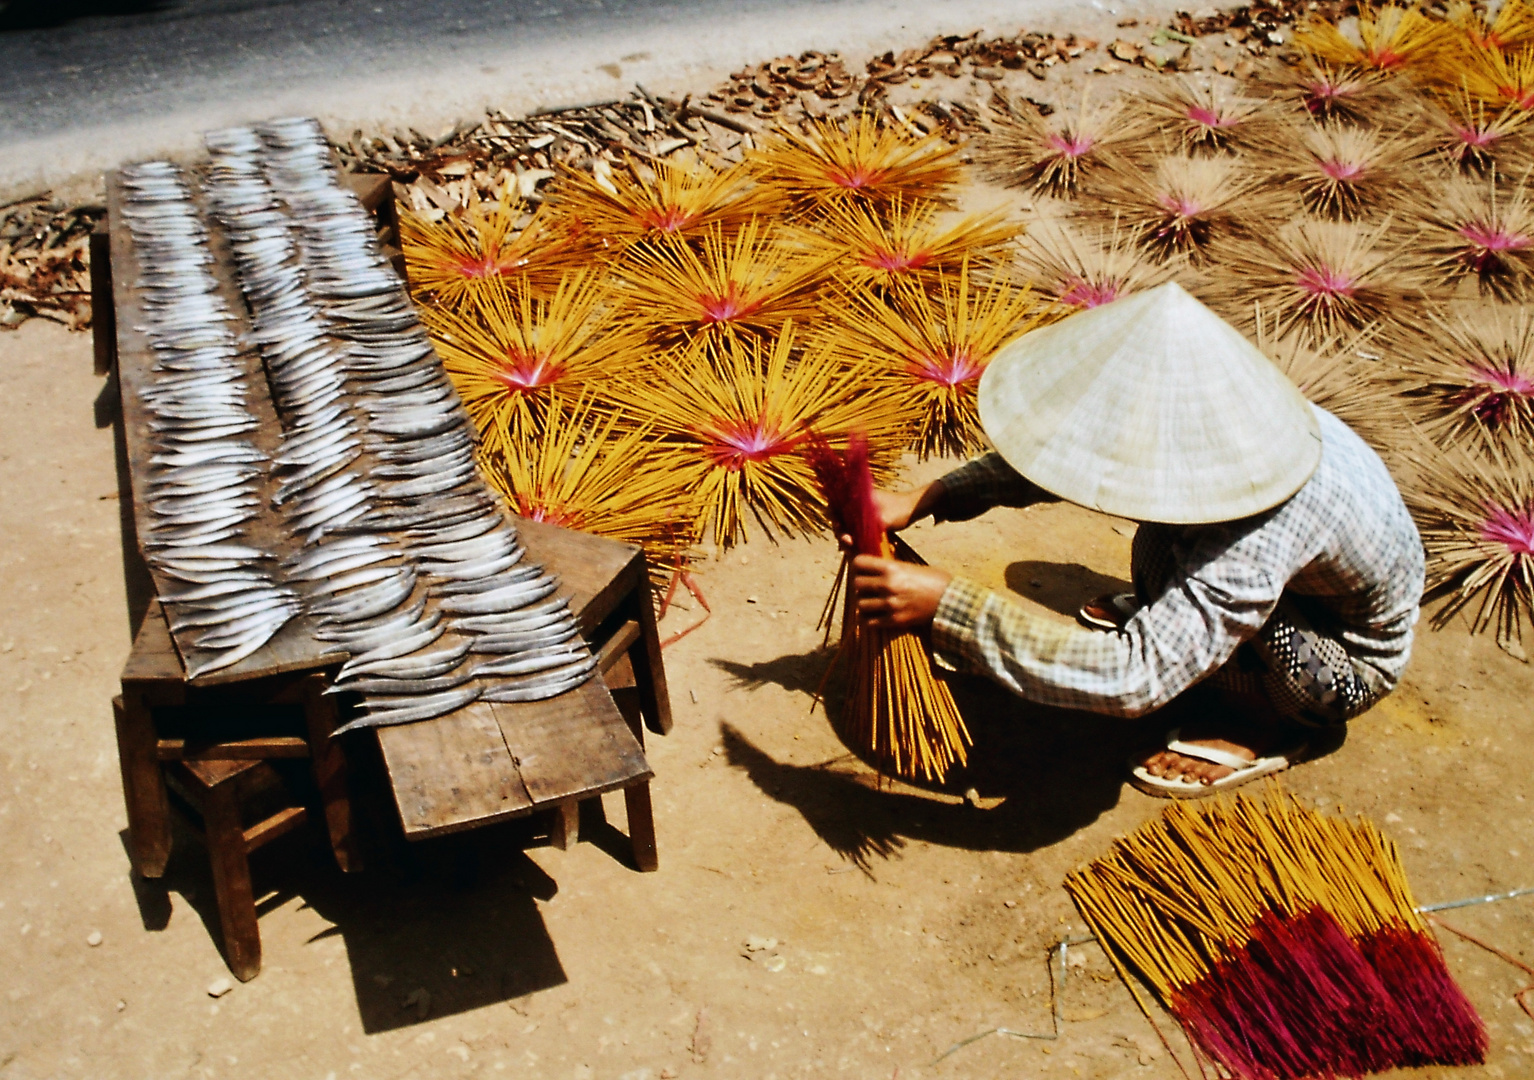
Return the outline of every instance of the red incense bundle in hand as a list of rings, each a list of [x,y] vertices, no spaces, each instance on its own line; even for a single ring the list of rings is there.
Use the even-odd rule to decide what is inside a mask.
[[[858,620],[855,596],[849,586],[844,609],[841,642],[833,666],[848,661],[847,692],[838,727],[845,743],[882,773],[908,779],[942,783],[952,767],[965,765],[970,737],[947,685],[933,671],[930,653],[922,634],[913,630],[893,631],[866,627]],[[852,536],[854,550],[847,553],[826,610],[831,610],[842,583],[851,579],[849,564],[857,554],[893,558],[893,549],[875,505],[866,438],[853,434],[844,452],[839,454],[822,436],[811,435],[804,450],[827,501],[829,517],[837,534]]]

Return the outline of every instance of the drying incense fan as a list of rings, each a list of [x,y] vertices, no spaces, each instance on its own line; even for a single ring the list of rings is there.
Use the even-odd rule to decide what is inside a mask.
[[[420,314],[451,378],[487,448],[494,453],[507,453],[514,443],[534,436],[557,393],[574,400],[583,390],[621,370],[630,372],[649,361],[643,338],[621,327],[609,327],[612,298],[598,274],[581,273],[563,279],[547,300],[533,298],[531,290],[497,282],[488,283],[475,302],[458,307],[423,307]]]
[[[1141,240],[1144,249],[1160,260],[1182,255],[1201,260],[1214,238],[1259,233],[1283,216],[1290,203],[1282,194],[1263,184],[1243,160],[1229,154],[1190,155],[1177,152],[1149,160],[1113,158],[1088,197],[1083,199],[1082,216],[1110,215]]]
[[[977,265],[995,266],[1003,261],[1011,243],[1023,230],[1005,221],[1000,213],[970,216],[945,226],[938,220],[936,205],[921,202],[907,203],[897,199],[882,211],[857,203],[830,206],[822,216],[795,232],[796,246],[854,289],[887,289],[910,281],[930,289],[944,270],[956,270],[966,259]]]
[[[1427,269],[1441,289],[1450,289],[1462,279],[1476,280],[1482,293],[1507,302],[1526,297],[1534,280],[1534,209],[1530,205],[1522,180],[1509,192],[1499,192],[1495,170],[1485,179],[1457,178],[1431,191],[1429,198],[1416,212],[1423,231],[1413,248],[1427,263]]]
[[[782,213],[787,204],[778,192],[758,184],[750,171],[742,166],[720,168],[696,157],[661,159],[642,165],[630,160],[625,167],[601,176],[567,168],[550,193],[551,205],[561,214],[578,221],[595,235],[605,236],[620,246],[646,239],[679,238],[701,239],[716,229],[728,237],[758,217],[770,219]]]
[[[1064,199],[1076,195],[1084,178],[1103,161],[1104,153],[1132,142],[1142,134],[1143,125],[1131,123],[1119,103],[1093,103],[1085,93],[1078,105],[1055,111],[1045,118],[1030,101],[1013,99],[999,91],[992,96],[993,125],[990,132],[977,142],[976,159],[1000,182]]]
[[[1184,264],[1175,258],[1159,263],[1147,252],[1146,229],[1124,227],[1116,220],[1088,229],[1058,220],[1045,220],[1030,228],[1023,240],[1017,262],[1019,275],[1041,294],[1070,309],[1086,310],[1159,285],[1176,277]]]
[[[874,504],[867,440],[854,435],[840,454],[824,439],[811,437],[804,450],[823,493],[835,533],[853,537],[855,549],[846,555],[827,604],[826,627],[842,586],[847,585],[841,640],[831,671],[845,666],[846,694],[837,718],[840,734],[847,745],[884,775],[941,784],[953,768],[965,766],[971,738],[946,683],[933,670],[931,654],[921,632],[893,631],[865,626],[858,617],[850,577],[850,560],[859,553],[893,559],[894,550],[880,523]]]
[[[816,213],[835,205],[855,202],[883,210],[898,200],[907,204],[924,201],[950,205],[950,190],[963,175],[957,149],[947,145],[940,136],[914,137],[897,127],[883,126],[875,116],[865,113],[844,124],[834,120],[808,121],[801,131],[783,127],[768,136],[761,147],[748,154],[747,163],[762,184],[781,193],[799,213]]]
[[[875,440],[874,469],[882,477],[891,477],[904,417],[887,394],[868,386],[822,350],[810,350],[796,358],[795,331],[790,322],[776,338],[764,342],[752,337],[698,339],[660,360],[650,377],[622,382],[627,414],[648,424],[655,440],[657,459],[691,497],[700,535],[710,534],[717,547],[725,550],[747,539],[751,519],[768,535],[813,532],[825,525],[813,475],[800,450],[811,429],[842,446],[852,430],[868,431]]]
[[[1388,4],[1378,7],[1360,4],[1354,35],[1350,37],[1337,24],[1314,17],[1296,30],[1294,45],[1329,63],[1356,66],[1389,73],[1400,71],[1439,50],[1449,29],[1442,23],[1428,17],[1415,8]]]
[[[820,340],[863,384],[878,388],[901,406],[910,418],[908,446],[922,456],[968,454],[986,446],[978,415],[977,386],[987,364],[1005,343],[1046,321],[1032,292],[998,279],[984,286],[973,283],[966,261],[956,274],[939,275],[935,289],[927,290],[905,283],[886,298],[850,288],[829,302]]]

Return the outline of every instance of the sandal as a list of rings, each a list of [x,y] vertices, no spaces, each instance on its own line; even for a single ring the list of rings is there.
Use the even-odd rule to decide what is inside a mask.
[[[1078,612],[1078,619],[1089,627],[1111,631],[1122,630],[1127,623],[1140,609],[1140,605],[1134,593],[1105,594],[1083,605]]]
[[[1131,785],[1142,792],[1156,797],[1178,799],[1202,798],[1241,786],[1257,778],[1282,771],[1302,760],[1308,744],[1301,743],[1279,752],[1248,761],[1226,751],[1180,741],[1181,727],[1168,732],[1164,748],[1184,756],[1235,770],[1227,776],[1207,784],[1182,777],[1172,780],[1150,774],[1144,765],[1131,760]]]

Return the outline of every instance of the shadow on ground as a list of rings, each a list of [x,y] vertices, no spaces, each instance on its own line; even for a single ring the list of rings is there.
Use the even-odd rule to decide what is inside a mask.
[[[1185,707],[1179,702],[1144,720],[1129,721],[1031,704],[982,679],[956,676],[949,683],[974,741],[967,767],[952,774],[941,790],[948,798],[929,796],[907,784],[882,788],[870,768],[851,755],[814,766],[777,761],[735,725],[723,725],[722,738],[730,764],[742,769],[759,788],[778,801],[794,807],[829,846],[867,871],[873,859],[892,856],[910,839],[964,849],[1026,852],[1053,844],[1087,826],[1119,801],[1130,754],[1157,741]],[[792,689],[813,689],[823,677],[828,655],[819,651],[751,666],[716,662],[745,683],[771,681]],[[972,788],[988,809],[953,800],[954,795]],[[840,703],[833,697],[829,705],[834,714]]]
[[[340,874],[319,828],[302,829],[253,854],[251,861],[259,917],[297,899],[333,925],[310,941],[339,935],[344,941],[363,1031],[377,1033],[506,1001],[568,981],[536,902],[554,897],[559,886],[522,849],[547,842],[543,820],[523,819],[435,840],[408,843],[398,834],[380,839],[373,828],[363,873]],[[141,917],[146,930],[165,930],[173,916],[172,893],[197,914],[214,943],[222,940],[209,863],[199,841],[178,824],[175,847],[164,877],[154,881],[132,877]],[[613,826],[587,815],[581,837],[615,853],[627,848],[626,842]]]

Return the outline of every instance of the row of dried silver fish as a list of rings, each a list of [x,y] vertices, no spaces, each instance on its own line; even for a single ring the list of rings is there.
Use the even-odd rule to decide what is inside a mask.
[[[159,596],[172,629],[193,648],[185,659],[191,679],[232,665],[261,648],[300,610],[297,594],[279,583],[269,554],[246,543],[246,523],[259,514],[260,488],[266,473],[266,455],[246,436],[259,425],[248,405],[250,366],[230,325],[234,318],[217,287],[207,233],[185,177],[170,163],[148,162],[122,170],[123,216],[133,239],[145,319],[139,326],[155,353],[154,382],[141,388],[153,451],[146,486],[139,494],[149,514],[141,537],[148,561],[163,585]]]
[[[368,714],[347,727],[400,723],[440,715],[476,700],[537,700],[580,685],[595,667],[564,601],[546,602],[558,583],[524,559],[513,526],[474,472],[473,443],[466,417],[392,267],[379,252],[368,217],[352,195],[339,187],[326,145],[312,121],[292,120],[209,136],[220,217],[228,230],[286,437],[275,463],[283,479],[277,491],[290,525],[309,544],[290,571],[305,576],[307,609],[327,624],[319,632],[352,652],[334,688],[362,693]]]

